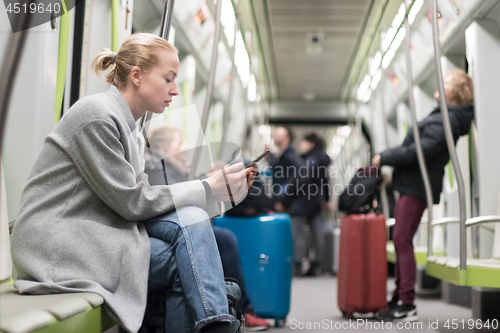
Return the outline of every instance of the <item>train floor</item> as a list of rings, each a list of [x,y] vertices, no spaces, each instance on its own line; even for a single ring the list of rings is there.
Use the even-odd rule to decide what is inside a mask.
[[[467,321],[472,319],[472,309],[448,304],[439,298],[423,298],[417,297],[416,301],[419,318],[419,322],[411,323],[399,323],[404,326],[397,327],[393,322],[392,327],[382,326],[380,322],[372,319],[349,320],[342,317],[341,312],[337,305],[337,281],[335,276],[324,276],[315,278],[293,278],[292,283],[291,308],[285,327],[268,329],[268,332],[281,333],[302,332],[352,331],[357,333],[386,331],[397,332],[471,332],[467,327]],[[462,325],[462,319],[465,323],[465,329],[458,328],[454,329],[445,327],[447,319],[451,325],[451,319],[456,319],[455,323]],[[388,292],[392,293],[394,286],[394,279],[388,279]]]

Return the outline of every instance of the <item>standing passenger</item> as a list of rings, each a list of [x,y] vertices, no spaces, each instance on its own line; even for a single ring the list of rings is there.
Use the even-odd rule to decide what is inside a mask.
[[[414,303],[414,287],[416,279],[416,268],[412,240],[418,228],[422,214],[427,205],[424,185],[418,163],[416,148],[412,130],[409,131],[401,146],[386,150],[373,158],[372,164],[376,166],[389,165],[394,167],[392,185],[401,195],[395,204],[394,213],[396,221],[393,232],[393,237],[397,258],[395,267],[396,281],[396,288],[392,299],[388,304],[389,310],[378,314],[379,319],[390,321],[396,320],[413,321],[418,319],[416,307]],[[439,105],[424,119],[418,123],[422,148],[426,162],[432,189],[434,204],[439,204],[445,166],[450,159],[443,124],[443,119]],[[468,133],[473,115],[473,86],[471,78],[462,70],[450,70],[445,77],[444,84],[454,141],[456,143],[459,137]],[[435,97],[439,100],[439,95],[436,91]]]
[[[293,141],[293,134],[290,128],[285,126],[277,127],[275,134],[273,135],[274,143],[278,149],[278,155],[271,154],[269,158],[269,164],[272,170],[272,178],[273,182],[272,191],[275,203],[274,204],[275,211],[280,212],[284,212],[286,207],[283,206],[283,202],[277,198],[283,198],[286,194],[286,186],[294,182],[297,177],[298,169],[300,165],[299,160],[295,151],[291,145]]]
[[[146,305],[147,289],[167,291],[166,312],[166,332],[229,332],[234,317],[230,316],[222,268],[208,214],[216,215],[217,200],[229,200],[223,175],[220,171],[204,181],[197,180],[169,186],[150,186],[143,170],[144,141],[135,124],[146,112],[162,113],[178,92],[175,81],[179,68],[178,50],[165,40],[150,34],[134,34],[125,41],[117,54],[104,49],[92,63],[96,72],[112,68],[106,78],[110,86],[106,92],[82,98],[67,113],[47,138],[36,160],[23,193],[19,216],[12,233],[12,256],[20,278],[14,283],[20,293],[40,294],[78,292],[93,292],[103,296],[106,305],[127,331],[136,333],[141,325]],[[235,197],[242,197],[256,170],[244,170],[241,163],[225,169]]]
[[[311,234],[315,253],[314,261],[310,265],[309,269],[305,275],[308,276],[316,276],[321,274],[321,266],[324,249],[324,240],[320,226],[320,215],[323,207],[329,198],[328,185],[327,168],[331,161],[329,157],[324,151],[324,141],[314,133],[306,134],[300,145],[304,165],[298,175],[297,183],[292,196],[286,198],[290,201],[288,213],[291,215],[293,229],[294,255],[296,263],[303,258],[309,258],[309,250],[304,232],[304,226],[308,226]],[[296,273],[299,274],[299,269],[297,266]]]

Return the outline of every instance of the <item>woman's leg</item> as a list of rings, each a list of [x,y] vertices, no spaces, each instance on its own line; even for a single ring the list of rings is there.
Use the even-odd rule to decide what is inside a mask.
[[[242,295],[241,301],[243,313],[244,313],[250,304],[250,300],[247,293],[240,259],[240,254],[236,235],[228,229],[215,226],[212,226],[221,258],[224,276],[234,278],[240,282],[240,284]]]
[[[397,291],[395,294],[406,304],[413,304],[414,298],[414,287],[416,279],[416,265],[413,247],[413,238],[420,222],[423,212],[426,207],[426,202],[420,199],[403,195],[399,198],[395,215],[396,222],[394,226],[393,237],[396,252],[397,278]]]
[[[149,291],[166,291],[166,332],[191,332],[213,322],[230,322],[232,317],[228,313],[228,304],[222,267],[217,247],[209,218],[205,211],[196,207],[182,207],[176,211],[168,214],[156,217],[144,223],[150,237],[152,254],[151,259],[149,285]]]
[[[292,230],[293,242],[294,254],[295,268],[298,269],[301,265],[302,258],[306,257],[307,255],[306,251],[307,247],[304,230],[304,227],[307,222],[307,218],[305,216],[291,215],[292,225]],[[299,274],[301,272],[295,272]]]
[[[311,234],[313,239],[315,251],[315,258],[314,263],[319,269],[323,260],[324,250],[324,237],[322,233],[321,227],[322,219],[320,214],[310,217],[309,217],[308,221],[310,226]]]

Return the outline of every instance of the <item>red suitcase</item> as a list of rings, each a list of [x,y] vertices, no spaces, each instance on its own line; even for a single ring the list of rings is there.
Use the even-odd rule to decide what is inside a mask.
[[[386,288],[387,272],[386,249],[386,234],[385,219],[382,214],[368,213],[370,214],[351,214],[346,216],[341,223],[339,268],[338,275],[338,305],[345,317],[352,318],[354,312],[365,313],[381,311],[386,308]]]

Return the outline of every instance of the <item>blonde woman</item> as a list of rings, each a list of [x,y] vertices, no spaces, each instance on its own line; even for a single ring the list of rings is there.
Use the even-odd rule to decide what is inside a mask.
[[[112,68],[106,78],[110,86],[106,92],[83,98],[72,107],[48,136],[36,161],[22,196],[21,208],[12,236],[12,254],[20,278],[15,284],[19,292],[35,294],[72,292],[95,292],[103,297],[107,306],[128,332],[137,332],[142,324],[148,290],[167,290],[166,332],[229,332],[231,321],[222,269],[208,214],[215,214],[217,200],[228,200],[223,173],[219,172],[202,182],[198,180],[170,186],[150,186],[143,170],[144,141],[135,124],[146,112],[161,113],[178,93],[175,81],[179,68],[178,50],[165,40],[150,34],[135,34],[128,38],[117,53],[104,49],[92,63],[96,72]],[[234,196],[243,196],[256,170],[244,170],[241,163],[225,169]]]
[[[393,188],[399,191],[401,195],[395,204],[394,215],[396,222],[393,232],[393,237],[397,259],[395,267],[396,285],[393,298],[388,304],[388,310],[377,315],[379,319],[387,321],[414,321],[418,320],[417,308],[414,304],[414,287],[416,280],[416,266],[412,241],[421,219],[423,212],[427,206],[424,186],[418,163],[413,131],[409,130],[401,146],[389,149],[374,157],[372,162],[374,166],[389,165],[394,167],[392,183]],[[420,132],[422,149],[426,162],[432,189],[434,204],[439,203],[443,185],[444,168],[450,159],[446,141],[441,110],[438,105],[428,116],[417,124]],[[452,70],[447,73],[444,80],[444,86],[454,140],[455,144],[459,137],[468,133],[473,115],[473,84],[471,78],[462,70]],[[439,95],[436,91],[435,98],[439,100]]]

